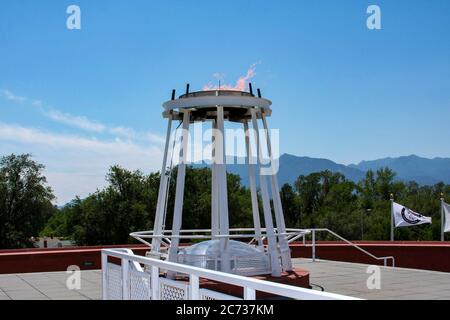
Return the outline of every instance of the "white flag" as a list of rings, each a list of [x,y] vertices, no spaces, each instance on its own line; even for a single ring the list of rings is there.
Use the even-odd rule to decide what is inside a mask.
[[[432,221],[431,217],[427,217],[415,212],[408,208],[394,202],[393,207],[394,221],[395,227],[405,227],[423,224],[427,223],[431,224]]]
[[[444,232],[450,232],[450,205],[446,203],[443,203],[444,214],[445,218]]]

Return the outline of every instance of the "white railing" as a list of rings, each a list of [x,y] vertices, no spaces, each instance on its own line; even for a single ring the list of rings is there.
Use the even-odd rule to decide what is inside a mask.
[[[141,231],[130,233],[130,236],[143,243],[151,247],[151,244],[148,240],[156,238],[160,240],[162,247],[170,247],[171,239],[190,240],[198,240],[221,239],[223,238],[228,239],[240,239],[238,240],[252,239],[247,243],[252,244],[257,242],[255,230],[254,228],[231,228],[228,235],[212,235],[212,229],[198,229],[180,230],[178,235],[173,235],[171,230],[163,230],[161,234],[156,234],[152,231]],[[294,241],[310,232],[308,229],[302,229],[286,228],[286,232],[279,234],[277,228],[274,228],[275,236],[279,237],[284,236],[290,242]],[[262,240],[265,240],[266,236],[266,228],[260,228]]]
[[[268,253],[258,253],[260,254],[238,255],[233,255],[230,260],[231,273],[246,276],[253,276],[266,274],[270,274],[271,272],[270,258]],[[187,254],[179,253],[177,256],[177,263],[183,264],[201,268],[220,271],[222,258],[223,257],[215,255]]]
[[[383,261],[385,267],[389,259],[391,262],[391,266],[395,268],[395,258],[392,256],[388,256],[378,257],[373,254],[362,248],[356,244],[346,239],[334,232],[328,229],[324,228],[318,228],[314,229],[308,229],[309,232],[304,234],[311,234],[311,244],[312,252],[311,256],[314,263],[316,259],[316,234],[319,232],[326,232],[330,234],[344,242],[349,245],[362,252],[372,258],[379,261]],[[305,246],[310,246],[305,243],[305,236],[303,236],[303,242]]]
[[[131,299],[144,300],[240,300],[241,298],[228,295],[208,289],[200,288],[200,278],[232,285],[243,288],[244,300],[255,300],[257,291],[271,294],[276,296],[302,300],[358,300],[355,298],[331,293],[323,292],[241,276],[160,260],[139,256],[131,254],[129,250],[117,249],[103,249],[102,254],[102,291],[104,300],[127,300]],[[176,281],[164,276],[166,272],[186,275],[186,281]],[[114,264],[110,257],[121,260],[121,265]]]
[[[139,241],[151,247],[151,244],[145,239],[150,239],[157,238],[161,240],[162,248],[161,253],[153,253],[156,255],[165,256],[164,251],[168,249],[171,238],[177,238],[186,240],[201,239],[205,240],[217,238],[236,239],[242,240],[247,239],[252,239],[247,243],[251,244],[255,244],[257,240],[254,233],[255,229],[251,228],[237,228],[233,229],[230,229],[230,235],[211,236],[211,229],[181,230],[178,236],[171,235],[171,230],[166,230],[160,235],[154,235],[152,231],[144,231],[131,233],[130,235]],[[395,268],[395,258],[391,256],[378,257],[329,229],[325,228],[303,229],[287,228],[285,233],[277,233],[277,228],[274,228],[276,236],[285,236],[289,244],[301,238],[304,245],[312,248],[312,258],[314,262],[316,259],[316,235],[320,232],[326,232],[330,234],[349,245],[369,256],[375,260],[383,261],[384,266],[388,266],[388,261],[391,261],[391,266]],[[262,242],[266,239],[265,233],[267,229],[263,228],[261,230]],[[306,243],[306,237],[311,235],[311,243],[310,245]]]
[[[192,243],[193,240],[214,240],[223,239],[225,243],[225,247],[229,247],[234,238],[240,242],[245,242],[249,245],[260,251],[258,254],[234,255],[229,256],[231,268],[231,273],[246,276],[253,276],[271,273],[271,258],[264,243],[267,237],[267,232],[266,228],[262,228],[257,231],[253,228],[231,228],[227,234],[214,235],[211,229],[199,229],[181,230],[175,235],[172,234],[172,230],[164,230],[157,234],[152,231],[142,231],[130,233],[130,236],[149,246],[150,250],[146,253],[147,257],[164,260],[168,258],[168,253],[172,239],[182,240]],[[183,253],[181,249],[177,255],[179,260],[171,261],[198,267],[214,270],[221,270],[222,255]],[[279,238],[284,237],[289,244],[309,232],[308,230],[288,228],[283,232],[278,232],[278,228],[274,228],[275,236]],[[156,238],[162,246],[156,246],[157,250],[153,250],[152,244]]]

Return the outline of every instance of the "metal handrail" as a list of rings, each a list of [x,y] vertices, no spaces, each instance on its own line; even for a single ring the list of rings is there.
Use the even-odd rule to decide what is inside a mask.
[[[167,243],[161,241],[161,244],[167,246],[168,242],[170,245],[170,239],[219,239],[223,238],[230,239],[241,239],[252,238],[249,243],[250,244],[255,241],[256,234],[254,228],[234,228],[229,230],[229,234],[225,235],[218,235],[212,236],[212,229],[202,229],[180,230],[178,235],[172,235],[172,230],[165,230],[160,233],[162,234],[155,235],[153,231],[141,231],[130,233],[130,236],[143,243],[151,247],[151,244],[144,239],[152,239],[154,238],[167,241]],[[274,228],[274,237],[286,236],[289,243],[309,232],[308,230],[302,229],[287,228],[285,232],[279,234],[277,228]],[[266,227],[260,229],[262,238],[265,238]],[[239,232],[252,232],[254,233],[235,234],[233,234]]]
[[[323,292],[272,282],[216,271],[145,257],[127,253],[119,250],[109,249],[102,249],[102,277],[103,299],[108,299],[108,255],[122,260],[122,277],[123,293],[128,293],[129,288],[128,283],[128,269],[131,262],[139,263],[149,267],[151,274],[151,281],[152,299],[158,299],[157,291],[159,290],[160,270],[162,270],[189,275],[189,284],[190,288],[189,299],[195,300],[199,298],[199,279],[202,278],[242,287],[244,292],[244,299],[253,301],[256,297],[256,291],[264,292],[295,299],[306,300],[360,300],[353,297],[338,294]],[[128,294],[123,294],[124,299],[130,298]]]
[[[387,261],[390,260],[392,261],[392,267],[395,267],[395,257],[391,256],[378,257],[357,245],[349,240],[348,240],[336,233],[326,228],[317,228],[308,230],[311,232],[312,238],[312,257],[313,263],[316,259],[316,232],[327,232],[344,242],[362,252],[367,255],[376,260],[383,260],[384,262],[384,266],[387,266]],[[309,246],[306,243],[305,244],[305,246]]]
[[[255,241],[256,234],[231,234],[238,232],[254,232],[255,228],[235,228],[229,230],[230,234],[213,236],[211,234],[211,229],[202,229],[180,230],[180,235],[171,235],[172,230],[165,230],[159,235],[153,234],[153,231],[142,231],[131,233],[130,235],[139,241],[151,247],[151,244],[144,239],[158,238],[167,242],[161,241],[161,244],[168,247],[170,243],[170,239],[176,238],[181,239],[218,239],[222,238],[231,239],[239,239],[252,238],[249,243],[250,244],[254,243]],[[392,256],[378,257],[329,229],[325,228],[301,229],[287,228],[285,233],[277,233],[277,228],[275,228],[275,237],[286,236],[288,243],[291,243],[303,236],[303,245],[308,246],[305,241],[306,235],[311,234],[312,238],[312,251],[313,261],[315,261],[316,245],[315,237],[317,232],[327,232],[344,242],[376,260],[381,260],[384,262],[384,266],[387,266],[387,261],[391,259],[392,267],[395,267],[395,258]],[[264,233],[267,229],[261,228],[261,235],[263,239],[266,237]]]

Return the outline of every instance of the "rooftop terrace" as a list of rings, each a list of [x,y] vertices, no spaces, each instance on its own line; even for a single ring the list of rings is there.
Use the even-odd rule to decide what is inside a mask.
[[[308,270],[310,273],[310,283],[316,285],[323,287],[325,291],[371,300],[439,300],[450,300],[450,273],[413,269],[384,267],[380,267],[381,283],[381,290],[369,290],[366,285],[368,277],[371,275],[366,272],[369,265],[364,264],[319,260],[313,262],[309,259],[293,259],[295,266]]]
[[[293,259],[294,265],[310,271],[310,280],[316,290],[322,287],[325,291],[342,294],[365,299],[401,299],[414,300],[419,299],[450,300],[450,277],[449,273],[411,269],[380,267],[381,273],[381,290],[369,290],[366,285],[367,278],[371,275],[366,273],[368,265],[363,264],[317,260],[313,262],[309,259]],[[0,275],[0,300],[92,300],[101,299],[101,270],[81,271],[81,290],[67,290],[66,281],[68,276],[67,272],[55,272]]]

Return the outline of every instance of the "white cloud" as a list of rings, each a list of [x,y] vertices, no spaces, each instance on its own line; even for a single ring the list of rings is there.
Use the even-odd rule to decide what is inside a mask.
[[[43,102],[39,100],[33,100],[32,103],[33,106],[37,107],[41,107],[43,106]]]
[[[106,187],[105,173],[97,173],[99,174],[91,173],[67,172],[63,172],[52,170],[46,170],[45,174],[48,183],[52,188],[57,198],[57,205],[63,205],[76,198],[74,196],[79,196],[83,198],[93,193],[98,189],[102,189],[105,185]]]
[[[120,127],[116,127],[108,128],[108,130],[111,134],[123,137],[130,139],[135,139],[137,135],[135,131],[132,129],[127,127],[119,126]]]
[[[1,91],[2,94],[6,99],[17,102],[22,102],[26,100],[28,100],[24,97],[16,95],[10,91],[6,89],[5,89]]]
[[[54,190],[58,204],[65,204],[77,195],[84,197],[102,187],[105,183],[104,178],[110,166],[117,164],[132,170],[140,170],[147,172],[158,171],[162,157],[162,148],[158,143],[147,145],[140,145],[134,142],[117,139],[109,140],[102,140],[73,135],[60,134],[22,126],[14,124],[0,123],[0,148],[2,155],[10,153],[21,153],[25,151],[34,155],[36,160],[46,165],[46,174],[49,184]]]
[[[46,105],[43,101],[35,99],[30,99],[16,95],[9,90],[5,89],[5,90],[0,91],[5,98],[11,101],[18,102],[29,101],[32,106],[39,108],[38,110],[45,116],[53,121],[78,129],[89,132],[98,133],[106,133],[118,137],[120,137],[132,140],[139,140],[148,141],[161,144],[166,140],[161,136],[157,134],[149,132],[137,132],[131,128],[123,126],[113,126],[107,125],[99,121],[95,121],[83,116],[74,115],[57,110]]]
[[[148,155],[149,153],[161,149],[158,147],[145,148],[132,142],[125,142],[119,139],[112,140],[100,140],[71,135],[62,135],[60,134],[47,132],[32,128],[28,128],[17,125],[4,124],[0,123],[0,140],[6,140],[16,142],[38,144],[56,148],[67,149],[75,148],[98,153],[107,153],[129,152],[135,155]]]
[[[97,121],[93,121],[83,116],[75,116],[67,113],[63,113],[53,109],[44,113],[45,115],[54,121],[79,129],[90,132],[101,133],[106,133],[116,137],[124,138],[130,140],[143,140],[161,144],[165,142],[165,139],[161,136],[157,134],[148,132],[137,132],[131,128],[123,126],[109,126]]]
[[[144,140],[146,140],[153,143],[162,145],[165,143],[166,139],[160,135],[152,133],[148,133],[144,134]]]
[[[99,137],[85,137],[81,135],[70,135],[12,124],[0,123],[0,156],[12,153],[32,153],[35,159],[46,166],[46,174],[50,186],[54,189],[58,204],[65,204],[76,196],[84,197],[102,187],[105,183],[105,175],[108,171],[110,166],[117,164],[131,170],[140,170],[147,172],[159,170],[162,154],[162,147],[165,141],[163,137],[157,134],[149,132],[138,132],[131,128],[124,126],[111,126],[98,121],[91,120],[86,117],[74,115],[60,111],[49,106],[44,101],[18,96],[8,90],[1,90],[0,96],[15,103],[25,102],[34,107],[44,116],[53,121],[74,128]]]
[[[52,109],[53,110],[45,111],[45,115],[54,121],[73,127],[88,131],[97,132],[103,132],[106,127],[101,123],[89,120],[88,118],[81,116],[74,116],[70,114],[60,112],[56,110]]]

